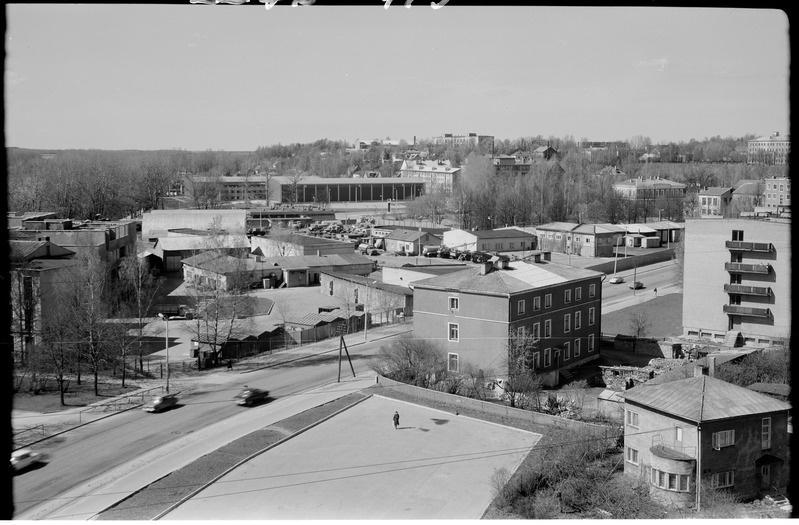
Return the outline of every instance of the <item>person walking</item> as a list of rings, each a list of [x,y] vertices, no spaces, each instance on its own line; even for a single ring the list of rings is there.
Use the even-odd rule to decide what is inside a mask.
[[[657,288],[654,288],[653,292],[654,291],[655,298],[656,296],[657,298]]]
[[[394,414],[393,416],[393,420],[394,428],[397,429],[399,425],[399,419],[400,417],[397,410]]]

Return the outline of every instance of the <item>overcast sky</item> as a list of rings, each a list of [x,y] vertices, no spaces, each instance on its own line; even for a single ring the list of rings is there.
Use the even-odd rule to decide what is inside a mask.
[[[386,138],[412,140],[471,132],[509,139],[539,135],[594,140],[623,140],[642,134],[657,142],[789,132],[789,22],[784,13],[775,10],[640,8],[463,7],[454,2],[436,11],[425,1],[406,9],[402,0],[386,11],[381,0],[363,7],[318,5],[292,7],[284,0],[270,10],[254,5],[6,5],[5,124],[7,146],[52,149],[84,148],[129,149],[248,150],[279,143]]]

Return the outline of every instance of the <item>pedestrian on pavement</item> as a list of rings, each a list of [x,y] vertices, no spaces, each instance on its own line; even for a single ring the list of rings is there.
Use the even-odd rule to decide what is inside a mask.
[[[654,288],[653,292],[654,291],[655,298],[656,296],[657,298],[657,288]]]
[[[227,370],[232,370],[233,366],[232,364],[232,360],[228,360],[227,365]]]
[[[400,415],[399,417],[398,411],[395,411],[393,418],[394,428],[397,429],[399,425],[399,421]]]

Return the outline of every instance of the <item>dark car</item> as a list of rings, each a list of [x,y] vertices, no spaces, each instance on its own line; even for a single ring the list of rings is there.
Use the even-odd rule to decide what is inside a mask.
[[[629,283],[629,288],[634,289],[639,289],[643,288],[644,284],[640,281],[634,281]]]
[[[450,258],[451,256],[451,252],[449,248],[441,248],[438,253],[438,257],[443,258]]]
[[[269,395],[269,391],[249,387],[245,386],[243,390],[234,398],[238,399],[237,404],[243,406],[251,406],[266,401]]]
[[[155,398],[143,408],[144,411],[156,413],[164,411],[178,404],[178,398],[176,394],[167,394],[155,397]]]

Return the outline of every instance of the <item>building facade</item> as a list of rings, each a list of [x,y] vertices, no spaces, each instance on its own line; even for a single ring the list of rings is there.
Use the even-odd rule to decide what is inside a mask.
[[[404,160],[399,171],[400,177],[416,179],[423,181],[426,193],[430,193],[440,191],[448,195],[452,193],[453,189],[459,185],[460,168],[453,168],[449,160],[445,161],[427,160],[415,159],[417,160]]]
[[[441,243],[441,237],[422,230],[402,229],[394,229],[388,235],[384,237],[385,247],[386,251],[406,255],[420,255],[424,246],[439,246]]]
[[[583,224],[564,222],[553,222],[536,227],[539,241],[539,248],[544,251],[549,251],[589,257],[613,257],[615,252],[614,247],[622,245],[626,230],[623,226],[608,224]]]
[[[764,180],[765,191],[764,189],[764,206],[768,208],[775,208],[790,209],[791,201],[791,184],[789,178],[768,178]]]
[[[441,343],[447,352],[449,372],[461,373],[468,364],[502,378],[508,378],[509,349],[515,339],[531,338],[532,348],[529,352],[530,367],[547,385],[556,385],[560,379],[560,372],[598,358],[601,329],[601,273],[557,264],[536,258],[536,262],[497,262],[414,282],[414,332],[416,336]]]
[[[315,203],[363,202],[411,200],[421,195],[425,188],[425,182],[417,178],[400,177],[396,178],[326,178],[315,176],[306,176],[296,180],[286,176],[275,176],[269,180],[269,202],[306,204]]]
[[[725,214],[732,200],[732,196],[733,188],[729,187],[710,187],[699,192],[697,196],[699,200],[700,212],[702,216],[706,216],[719,217]]]
[[[468,252],[482,251],[499,253],[506,252],[532,250],[536,249],[536,235],[514,228],[506,229],[482,230],[472,231],[468,230],[456,229],[445,231],[443,235],[443,244],[450,249],[459,251]]]
[[[791,226],[789,221],[780,219],[720,219],[712,221],[686,220],[683,289],[683,331],[686,336],[704,337],[723,342],[728,331],[740,332],[747,344],[770,344],[791,334]]]
[[[771,135],[761,137],[748,141],[747,152],[747,164],[785,165],[789,163],[790,149],[790,136],[780,136],[779,132],[776,132]]]
[[[681,507],[696,504],[697,482],[709,481],[712,486],[732,490],[744,499],[752,499],[773,489],[784,493],[790,478],[788,421],[790,405],[770,397],[702,374],[700,366],[695,377],[654,385],[642,384],[622,393],[625,409],[624,431],[625,437],[624,474],[644,477],[649,481],[650,497],[664,503]]]
[[[355,250],[353,243],[347,241],[343,241],[292,233],[292,234],[273,236],[254,236],[250,238],[252,252],[259,251],[261,255],[268,257],[304,255],[326,255],[339,254],[346,255],[353,254]]]

